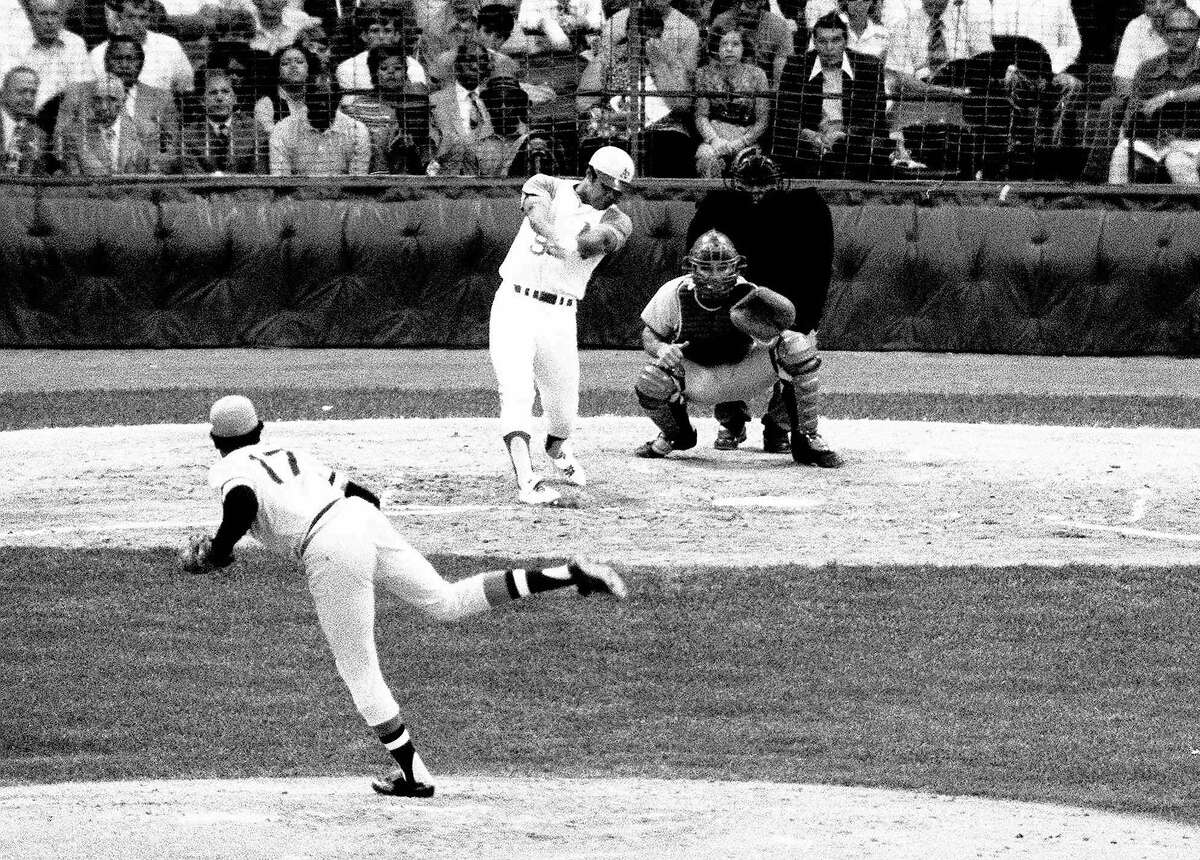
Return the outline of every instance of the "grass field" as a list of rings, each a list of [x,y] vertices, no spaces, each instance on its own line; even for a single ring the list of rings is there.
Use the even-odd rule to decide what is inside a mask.
[[[627,570],[634,596],[624,606],[557,598],[533,601],[453,626],[437,626],[384,597],[379,622],[381,656],[428,760],[439,773],[691,777],[879,786],[1066,803],[1200,822],[1200,731],[1196,727],[1200,625],[1196,610],[1198,569],[1074,567],[1049,558],[1045,567],[915,567],[635,568]],[[359,721],[323,647],[308,594],[290,566],[253,553],[232,577],[192,578],[175,572],[172,552],[0,547],[0,782],[360,773],[377,770],[380,752]],[[831,394],[823,410],[828,416],[1079,425],[1200,427],[1200,402],[1186,397],[857,394]],[[29,393],[7,397],[0,429],[120,423],[196,422],[218,391],[186,390]],[[270,420],[491,414],[494,391],[299,390],[250,390]],[[528,559],[438,556],[431,559],[448,579]],[[585,391],[583,414],[636,414],[628,392]]]

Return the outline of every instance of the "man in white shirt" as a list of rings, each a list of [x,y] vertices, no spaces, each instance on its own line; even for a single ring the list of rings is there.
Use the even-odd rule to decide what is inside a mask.
[[[249,44],[250,48],[272,54],[296,42],[299,33],[307,27],[319,23],[317,19],[290,5],[288,0],[254,0],[251,10],[255,18],[256,34]]]
[[[966,0],[960,3],[951,3],[947,0],[887,0],[883,8],[883,25],[889,32],[886,66],[889,70],[923,80],[928,79],[943,63],[972,57],[992,49],[991,34],[991,8],[987,0]]]
[[[1040,43],[1049,54],[1056,85],[1065,92],[1072,93],[1081,88],[1081,81],[1066,71],[1077,59],[1082,47],[1081,35],[1069,0],[992,0],[992,35],[1011,35],[1028,37]]]
[[[92,84],[96,77],[91,65],[83,39],[63,27],[65,0],[29,0],[29,13],[24,27],[16,26],[0,38],[0,76],[14,66],[26,66],[34,70],[40,78],[35,109],[40,110],[52,99],[63,96],[65,102],[76,103],[81,96],[80,86]],[[0,12],[0,22],[4,13]]]
[[[112,4],[118,4],[115,22],[117,32],[140,40],[145,54],[145,64],[139,78],[140,83],[181,94],[193,92],[194,87],[194,70],[178,40],[164,34],[149,30],[148,25],[154,13],[150,0],[108,0]],[[92,50],[90,54],[93,68],[97,76],[104,74],[104,57],[108,44],[106,40]]]

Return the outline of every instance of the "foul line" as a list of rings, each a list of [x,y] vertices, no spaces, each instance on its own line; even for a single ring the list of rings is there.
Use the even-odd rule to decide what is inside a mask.
[[[1079,521],[1053,516],[1047,516],[1046,520],[1057,525],[1087,530],[1113,533],[1133,537],[1141,537],[1158,540],[1176,541],[1186,543],[1200,543],[1200,534],[1171,533],[1124,526],[1117,526]]]

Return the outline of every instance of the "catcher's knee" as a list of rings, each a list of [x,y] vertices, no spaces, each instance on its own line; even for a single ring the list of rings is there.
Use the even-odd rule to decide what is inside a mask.
[[[680,381],[668,371],[656,364],[648,364],[642,370],[635,386],[635,390],[640,404],[645,408],[649,408],[672,401],[681,395]]]
[[[783,332],[773,348],[773,355],[780,372],[788,378],[797,379],[807,375],[815,375],[821,364],[814,342],[808,337],[798,332],[788,330]]]

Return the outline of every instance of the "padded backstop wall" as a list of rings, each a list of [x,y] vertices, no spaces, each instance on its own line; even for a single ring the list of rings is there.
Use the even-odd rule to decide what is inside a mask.
[[[147,188],[144,184],[96,189],[12,184],[0,188],[0,345],[10,347],[374,346],[379,347],[485,347],[490,302],[498,281],[496,270],[519,225],[519,186],[368,188],[323,195],[293,188]],[[1043,354],[1195,354],[1200,343],[1200,217],[1189,207],[1145,207],[1000,205],[983,191],[931,203],[927,195],[870,196],[829,188],[836,237],[833,280],[821,328],[822,346],[829,349],[955,351]],[[664,189],[626,202],[636,228],[628,249],[599,269],[580,312],[580,342],[584,347],[637,347],[641,309],[656,287],[678,272],[687,228],[700,188]],[[805,277],[805,260],[796,259],[797,277]]]

